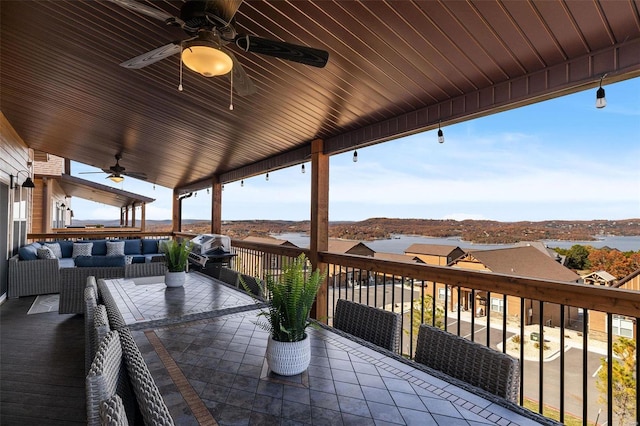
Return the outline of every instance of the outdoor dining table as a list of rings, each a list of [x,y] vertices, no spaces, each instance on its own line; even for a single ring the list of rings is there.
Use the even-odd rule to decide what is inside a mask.
[[[320,325],[308,329],[311,347],[311,364],[305,373],[289,377],[279,376],[270,372],[265,357],[268,334],[259,324],[261,319],[254,300],[212,278],[189,273],[190,279],[182,290],[167,289],[149,279],[136,285],[130,280],[110,280],[109,289],[119,297],[135,339],[177,425],[215,424],[224,425],[278,425],[282,424],[345,425],[401,424],[412,425],[523,425],[547,423],[543,417],[534,415],[521,407],[429,372],[415,363],[329,327]],[[182,302],[186,314],[179,317],[160,318],[157,307],[163,301],[169,307]],[[204,282],[214,296],[208,299],[202,291]],[[149,316],[145,312],[155,306],[154,315]]]

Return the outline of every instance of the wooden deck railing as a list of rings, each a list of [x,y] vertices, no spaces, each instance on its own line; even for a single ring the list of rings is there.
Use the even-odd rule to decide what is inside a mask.
[[[327,311],[317,313],[318,318],[330,323],[336,301],[342,298],[401,313],[403,319],[402,356],[413,357],[418,326],[423,322],[438,325],[450,332],[510,354],[521,360],[520,404],[562,422],[573,420],[586,424],[620,424],[620,413],[626,413],[629,424],[640,423],[640,410],[638,406],[638,380],[628,391],[634,396],[623,408],[612,364],[605,361],[616,358],[611,346],[620,339],[613,331],[613,324],[620,326],[620,320],[634,325],[625,331],[636,346],[639,340],[640,292],[615,288],[551,281],[456,268],[380,260],[369,257],[321,252],[319,258],[328,275],[326,291],[320,293],[327,296]],[[263,278],[266,274],[276,274],[284,261],[309,250],[233,240],[232,245],[237,255],[233,267],[242,272]],[[632,377],[640,377],[640,363],[632,359]],[[608,370],[606,376],[602,376],[602,369]]]
[[[129,229],[113,228],[88,228],[84,229],[77,229],[69,230],[53,233],[31,233],[27,235],[28,242],[40,241],[69,240],[104,239],[142,238],[165,238],[172,237],[174,233],[168,232],[142,232]]]

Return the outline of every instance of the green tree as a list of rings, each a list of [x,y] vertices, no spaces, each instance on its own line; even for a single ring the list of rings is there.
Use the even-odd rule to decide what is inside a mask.
[[[636,354],[636,344],[634,340],[628,338],[620,337],[617,341],[613,343],[612,350],[615,357],[612,361],[612,394],[614,415],[618,418],[620,425],[625,425],[628,419],[635,419],[636,405],[636,378],[634,374],[635,370]],[[600,393],[600,403],[607,404],[607,379],[608,375],[606,358],[602,358],[597,380],[596,385]]]
[[[419,327],[422,323],[433,325],[434,312],[433,309],[433,298],[428,294],[413,301],[412,317],[413,339],[416,340],[418,335]],[[444,328],[444,307],[436,305],[435,310],[435,327]],[[405,332],[409,333],[406,329]]]
[[[589,250],[587,247],[580,245],[573,245],[567,252],[566,266],[571,269],[582,270],[589,268]]]

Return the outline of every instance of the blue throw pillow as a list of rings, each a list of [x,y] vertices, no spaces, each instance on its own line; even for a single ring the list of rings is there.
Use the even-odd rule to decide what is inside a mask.
[[[60,246],[62,254],[62,258],[70,258],[72,257],[73,249],[73,241],[61,240],[57,241],[56,241]]]
[[[127,255],[132,255],[141,254],[141,240],[139,239],[127,239],[129,240],[124,240],[125,242],[124,254]]]
[[[90,240],[86,242],[90,242],[93,243],[92,252],[91,254],[94,256],[103,256],[107,254],[107,249],[106,240]]]
[[[19,260],[34,260],[38,259],[37,253],[37,249],[41,247],[41,244],[37,243],[32,243],[19,248]]]
[[[158,240],[156,239],[142,239],[142,254],[154,254],[158,253]]]

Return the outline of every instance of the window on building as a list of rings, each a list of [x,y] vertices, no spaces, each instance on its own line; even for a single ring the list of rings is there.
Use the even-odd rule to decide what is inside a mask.
[[[438,300],[440,300],[444,301],[445,299],[445,288],[439,288],[438,291]],[[446,288],[446,294],[450,299],[451,295],[451,289]]]
[[[633,325],[633,321],[623,316],[613,315],[612,326],[613,334],[619,336],[632,338],[634,329]]]
[[[502,313],[504,313],[504,300],[501,298],[493,298],[492,296],[491,301],[491,311]]]

